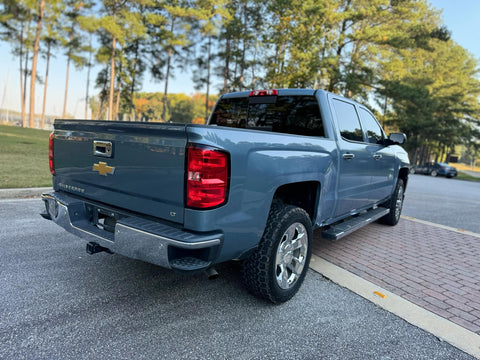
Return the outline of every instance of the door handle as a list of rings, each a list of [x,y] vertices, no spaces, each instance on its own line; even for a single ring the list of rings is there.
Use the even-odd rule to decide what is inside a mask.
[[[345,153],[347,154],[343,154],[343,158],[346,160],[350,160],[354,158],[355,156],[356,155],[349,153]]]
[[[382,155],[378,154],[376,154],[373,156],[375,160],[378,160],[382,158]]]

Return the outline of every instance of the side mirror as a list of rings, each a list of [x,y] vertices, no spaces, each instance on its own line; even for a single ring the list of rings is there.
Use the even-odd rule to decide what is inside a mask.
[[[388,138],[392,143],[397,144],[403,144],[406,142],[407,138],[405,134],[403,133],[391,133]]]

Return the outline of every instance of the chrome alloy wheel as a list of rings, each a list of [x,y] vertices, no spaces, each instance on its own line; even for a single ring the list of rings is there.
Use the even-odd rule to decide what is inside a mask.
[[[278,286],[283,289],[288,289],[292,287],[301,275],[306,262],[306,258],[308,250],[308,234],[306,228],[302,223],[297,222],[292,224],[291,224],[281,238],[277,251],[275,264],[276,278]]]
[[[395,206],[395,218],[398,220],[400,217],[403,205],[404,190],[403,186],[400,186],[398,189],[396,201]]]

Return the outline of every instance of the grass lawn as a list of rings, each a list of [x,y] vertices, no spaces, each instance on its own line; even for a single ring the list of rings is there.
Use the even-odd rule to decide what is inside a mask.
[[[46,187],[52,185],[51,176],[49,169],[48,158],[48,139],[50,131],[32,129],[28,129],[12,126],[0,125],[0,188]]]
[[[466,180],[471,181],[480,182],[480,178],[472,176],[468,174],[464,173],[460,171],[459,171],[457,176],[456,179],[462,180]]]
[[[473,171],[480,172],[480,166],[476,166],[472,168],[473,167],[466,164],[458,163],[449,163],[449,165],[457,168],[457,170],[463,171],[461,170],[469,171]]]

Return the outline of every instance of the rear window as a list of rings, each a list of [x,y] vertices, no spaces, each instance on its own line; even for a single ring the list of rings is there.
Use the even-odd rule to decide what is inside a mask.
[[[318,102],[314,96],[266,96],[262,97],[252,97],[232,98],[222,99],[217,105],[210,121],[210,124],[221,126],[252,129],[264,131],[312,136],[325,136],[322,118],[321,117]]]

